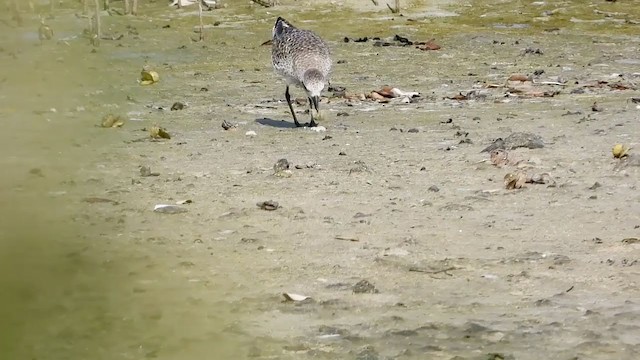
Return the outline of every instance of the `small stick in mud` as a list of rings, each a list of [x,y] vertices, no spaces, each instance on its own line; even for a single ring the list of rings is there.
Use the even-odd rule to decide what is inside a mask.
[[[23,20],[20,11],[18,3],[19,0],[13,0],[11,3],[12,19],[16,21],[17,25],[20,26],[23,24]]]
[[[443,273],[449,276],[454,276],[451,274],[447,272],[449,271],[456,270],[460,268],[455,266],[451,266],[446,268],[438,270],[429,270],[417,267],[410,267],[408,270],[411,272],[419,272],[428,274],[432,275],[436,274]]]
[[[199,41],[204,41],[204,28],[202,10],[202,1],[198,1],[198,12],[200,27]]]
[[[129,15],[129,14],[133,15],[137,15],[137,0],[124,0],[124,11],[125,15]]]
[[[99,46],[101,35],[101,30],[100,11],[100,7],[99,0],[94,0],[95,2],[95,15],[94,13],[95,22],[92,27],[91,41],[92,45],[96,47]]]
[[[395,4],[393,8],[387,3],[387,6],[393,14],[401,13],[400,12],[400,0],[395,0]]]
[[[252,2],[253,2],[267,8],[272,7],[278,3],[277,1],[272,1],[274,0],[269,1],[263,0],[252,0]]]

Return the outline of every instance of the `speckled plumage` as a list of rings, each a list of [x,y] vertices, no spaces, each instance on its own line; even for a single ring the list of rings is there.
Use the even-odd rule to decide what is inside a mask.
[[[298,29],[284,19],[279,17],[274,25],[272,33],[272,61],[275,71],[287,81],[287,89],[285,95],[291,111],[297,126],[300,126],[291,105],[289,91],[289,85],[301,86],[307,93],[311,110],[315,109],[319,113],[318,104],[320,95],[329,79],[332,63],[328,46],[318,35],[308,30]],[[313,114],[310,126],[315,126]]]

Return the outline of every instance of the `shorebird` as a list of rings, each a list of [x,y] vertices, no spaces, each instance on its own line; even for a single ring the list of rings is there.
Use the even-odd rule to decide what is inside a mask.
[[[272,31],[272,62],[276,73],[285,78],[287,84],[285,96],[296,126],[299,127],[307,125],[311,127],[317,126],[315,120],[321,118],[319,108],[320,96],[328,80],[332,64],[328,46],[318,35],[311,31],[296,28],[282,17],[278,17]],[[289,89],[290,85],[297,85],[304,89],[308,96],[311,118],[311,123],[301,125],[298,121],[292,105]]]

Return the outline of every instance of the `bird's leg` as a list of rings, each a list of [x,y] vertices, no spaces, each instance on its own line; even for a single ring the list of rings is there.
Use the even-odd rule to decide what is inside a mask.
[[[288,84],[286,88],[285,97],[292,115],[295,123],[296,127],[300,127],[302,126],[298,121],[295,114],[294,110],[292,106],[290,94],[289,90],[289,86]]]

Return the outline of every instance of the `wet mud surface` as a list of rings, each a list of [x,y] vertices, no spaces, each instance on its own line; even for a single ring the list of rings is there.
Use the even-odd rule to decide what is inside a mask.
[[[76,262],[53,274],[65,279],[24,304],[35,320],[25,325],[16,316],[16,340],[10,349],[20,358],[139,358],[370,359],[633,359],[640,351],[640,205],[638,153],[640,78],[640,11],[631,5],[606,1],[514,4],[498,1],[405,5],[401,17],[369,2],[308,7],[284,0],[273,8],[242,4],[205,12],[205,41],[197,42],[197,8],[172,9],[158,2],[141,5],[139,17],[103,14],[103,34],[119,40],[103,40],[95,50],[81,33],[88,23],[75,3],[62,6],[48,22],[56,34],[51,41],[38,41],[38,15],[24,15],[25,23],[18,28],[3,14],[0,112],[4,119],[2,192],[14,207],[4,206],[4,247],[11,248],[32,217],[42,231],[28,231],[35,247],[50,259]],[[293,24],[316,31],[330,44],[334,58],[332,88],[321,101],[326,132],[294,127],[284,96],[285,85],[271,70],[269,39],[273,21],[282,14]],[[505,174],[547,175],[550,180],[506,189]],[[159,81],[146,86],[138,83],[143,65],[159,74]],[[302,120],[307,117],[303,90],[292,88],[293,97],[304,98],[294,108]],[[123,126],[101,127],[104,116],[111,113],[125,118]],[[624,160],[611,155],[615,143],[632,147]],[[50,265],[34,262],[32,278],[42,280]],[[395,36],[414,42],[434,42],[442,48],[426,51]],[[421,94],[391,98],[384,86]],[[499,144],[509,158],[492,159],[490,145]],[[152,128],[167,130],[170,139],[149,136]]]

